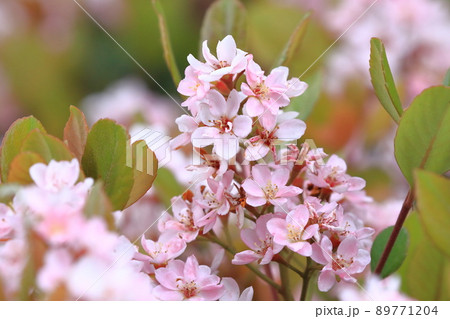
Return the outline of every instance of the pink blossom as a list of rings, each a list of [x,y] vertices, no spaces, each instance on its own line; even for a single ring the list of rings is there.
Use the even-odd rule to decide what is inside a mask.
[[[17,228],[21,225],[21,220],[19,216],[14,212],[6,205],[0,203],[0,243],[5,242],[15,237],[16,235],[15,233]]]
[[[70,162],[63,161],[57,162],[52,159],[48,165],[41,163],[34,164],[30,169],[30,175],[35,183],[39,188],[54,192],[60,191],[65,188],[69,188],[74,186],[79,177],[80,171],[78,160],[74,159]]]
[[[306,125],[302,120],[291,118],[284,119],[285,115],[289,113],[284,113],[283,116],[278,116],[278,124],[275,124],[268,129],[264,128],[257,130],[257,134],[247,141],[247,147],[244,154],[247,161],[255,161],[265,157],[270,150],[275,157],[276,154],[276,146],[280,141],[285,142],[297,140],[303,135],[306,129]],[[292,113],[298,114],[294,112],[288,112]]]
[[[222,158],[227,160],[235,156],[239,149],[239,139],[244,138],[249,134],[252,128],[252,121],[248,116],[242,115],[238,115],[238,111],[243,97],[235,90],[232,90],[227,100],[217,91],[213,90],[208,95],[208,104],[203,104],[200,113],[200,117],[202,121],[206,126],[197,128],[192,135],[192,144],[196,147],[203,147],[214,144],[214,152]]]
[[[319,228],[318,224],[308,225],[309,217],[309,212],[305,205],[298,205],[296,208],[288,213],[285,218],[274,218],[267,223],[267,229],[273,237],[273,241],[279,245],[286,246],[293,251],[304,256],[311,256],[312,252],[312,247],[308,240],[312,238],[317,232]]]
[[[187,242],[191,242],[198,236],[200,228],[198,224],[199,221],[204,215],[203,209],[196,203],[185,200],[180,196],[172,198],[172,211],[174,216],[169,217],[165,219],[162,219],[157,228],[162,232],[169,230],[175,230],[178,232],[178,236]]]
[[[246,179],[242,185],[247,195],[246,202],[250,205],[256,207],[269,203],[273,205],[281,205],[286,203],[290,197],[298,196],[303,191],[299,188],[294,186],[286,186],[290,175],[290,170],[284,167],[278,167],[273,173],[266,165],[255,165],[252,169],[252,178]]]
[[[223,296],[218,300],[223,301],[251,301],[253,297],[254,292],[252,287],[248,287],[240,294],[239,286],[238,285],[236,281],[232,278],[225,277],[227,278],[222,278],[221,282],[225,288],[225,292]]]
[[[185,70],[185,78],[181,80],[177,89],[179,93],[190,97],[186,101],[181,104],[184,106],[188,106],[195,102],[204,98],[206,94],[210,89],[210,85],[209,82],[200,80],[199,77],[199,72],[196,72],[192,66],[188,66]]]
[[[268,214],[262,216],[257,219],[255,228],[253,229],[248,228],[241,230],[241,237],[243,241],[251,250],[246,250],[236,254],[232,261],[233,264],[240,265],[247,264],[261,259],[260,264],[267,264],[272,260],[273,256],[281,251],[284,246],[273,242],[273,237],[267,228],[267,223],[275,216],[272,214]]]
[[[239,49],[237,49],[235,41],[231,35],[229,35],[217,43],[217,57],[212,55],[208,47],[207,41],[204,41],[202,45],[202,50],[203,56],[206,62],[204,63],[200,62],[190,54],[188,57],[188,61],[193,69],[200,74],[199,79],[203,81],[212,82],[217,81],[227,74],[234,75],[244,71],[247,64],[246,54],[247,53]]]
[[[353,191],[358,191],[365,187],[365,182],[362,178],[356,177],[352,177],[346,174],[347,166],[344,160],[340,158],[336,155],[332,155],[324,166],[315,167],[314,171],[310,170],[307,171],[307,180],[319,188],[328,188],[338,193],[343,193]]]
[[[318,225],[321,232],[327,231],[332,231],[338,229],[342,224],[344,217],[343,207],[335,202],[326,203],[322,205],[319,199],[315,197],[306,197],[305,200],[305,205],[309,211],[310,217],[310,222]]]
[[[384,279],[381,279],[375,275],[370,275],[365,281],[363,290],[359,287],[350,284],[344,285],[340,285],[338,292],[339,299],[343,301],[411,301],[413,299],[403,294],[400,290],[400,278],[396,276],[390,276]]]
[[[139,260],[150,263],[152,265],[156,268],[162,267],[166,266],[169,261],[179,256],[183,253],[186,248],[186,242],[182,239],[178,237],[176,231],[166,231],[159,237],[158,241],[147,240],[143,235],[141,238],[141,243],[143,248],[148,255],[137,254],[136,259]]]
[[[162,300],[171,300],[175,301],[188,300],[217,300],[222,297],[225,291],[224,287],[220,282],[220,277],[211,274],[211,269],[207,266],[203,265],[199,265],[197,259],[192,255],[185,262],[178,260],[173,260],[168,263],[167,267],[155,270],[156,279],[160,284],[154,288],[153,292],[156,297]]]
[[[287,79],[289,71],[287,67],[278,67],[272,70],[268,76],[264,76],[264,72],[262,71],[260,66],[250,58],[245,72],[248,83],[242,83],[241,88],[242,92],[248,97],[245,107],[245,113],[252,117],[261,116],[265,127],[270,127],[275,121],[279,108],[288,105],[291,97],[299,96],[306,90],[307,84],[295,78],[288,81]]]
[[[337,248],[336,252],[333,252],[333,245],[331,241],[328,237],[324,236],[319,244],[315,243],[313,246],[313,252],[312,257],[317,263],[325,265],[319,276],[318,285],[320,291],[328,291],[337,281],[342,280],[349,282],[356,282],[356,279],[351,275],[361,273],[370,262],[370,255],[368,251],[364,249],[360,249],[358,245],[358,241],[354,236],[347,237],[341,242]]]
[[[198,124],[196,120],[192,117],[187,115],[182,115],[174,121],[178,126],[179,131],[183,133],[174,138],[170,141],[170,145],[172,149],[177,149],[181,147],[190,143],[191,141],[191,136],[194,131],[198,128]]]

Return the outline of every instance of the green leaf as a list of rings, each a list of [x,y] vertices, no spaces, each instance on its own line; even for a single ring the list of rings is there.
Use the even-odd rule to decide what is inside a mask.
[[[421,170],[416,170],[416,195],[419,213],[422,224],[426,233],[436,247],[449,257],[450,257],[450,247],[448,239],[448,235],[450,232],[450,180],[441,176],[437,175],[433,173]]]
[[[164,55],[165,60],[175,85],[177,87],[181,79],[180,73],[178,68],[176,62],[172,47],[171,45],[169,31],[167,26],[165,17],[163,9],[160,0],[152,0],[153,7],[157,16],[160,33]]]
[[[309,84],[307,90],[301,95],[297,97],[292,98],[290,104],[284,109],[287,111],[295,111],[299,113],[298,118],[304,120],[308,118],[312,111],[319,98],[321,90],[322,78],[321,72],[317,72],[304,81]]]
[[[33,181],[30,175],[29,171],[32,166],[37,163],[45,163],[44,159],[40,155],[36,153],[27,151],[28,152],[23,152],[17,155],[12,162],[10,166],[10,169],[8,177],[8,182],[12,183],[16,183],[24,185],[32,184]]]
[[[21,188],[21,185],[17,184],[7,183],[4,184],[0,183],[0,203],[7,204],[9,204],[12,200],[16,194]]]
[[[48,163],[52,160],[59,161],[68,161],[73,160],[74,156],[63,142],[55,137],[41,131],[37,129],[35,129],[28,134],[22,145],[21,152],[32,152],[40,155],[45,162]]]
[[[146,194],[148,190],[152,187],[154,181],[157,175],[158,165],[158,161],[153,151],[150,150],[145,141],[141,140],[135,142],[131,147],[131,158],[127,159],[130,161],[135,161],[137,165],[134,165],[134,182],[133,187],[130,194],[130,197],[125,207],[129,207]]]
[[[295,56],[298,51],[300,47],[306,31],[310,18],[310,13],[308,12],[303,16],[288,40],[281,53],[276,60],[272,68],[274,68],[282,65],[289,66],[290,63]]]
[[[214,44],[228,35],[232,35],[237,43],[238,47],[245,47],[246,29],[246,16],[247,16],[245,8],[241,2],[237,0],[217,0],[209,7],[206,13],[202,24],[200,37],[202,42],[207,40],[209,45]]]
[[[103,119],[94,124],[88,135],[84,154],[82,160],[82,166],[86,176],[103,180],[106,193],[110,199],[115,210],[122,210],[128,201],[131,190],[133,186],[133,168],[126,166],[126,155],[128,140],[128,135],[125,129],[111,120]]]
[[[99,216],[103,218],[107,223],[109,230],[115,230],[115,225],[114,216],[111,214],[114,210],[110,201],[104,190],[103,183],[102,181],[97,181],[92,188],[89,193],[84,209],[84,213],[86,217],[91,218],[95,216]]]
[[[76,157],[80,162],[83,155],[89,130],[88,124],[84,115],[79,109],[74,106],[70,106],[70,116],[68,121],[64,129],[64,141],[67,145],[69,149]]]
[[[170,207],[172,197],[181,195],[185,190],[178,182],[174,176],[171,171],[165,168],[160,168],[158,171],[158,175],[154,182],[154,187],[158,195],[164,203],[166,207]]]
[[[422,168],[440,174],[450,170],[450,87],[437,86],[426,89],[418,96],[413,101],[409,108],[405,111],[399,124],[395,141],[395,157],[400,168],[410,185],[413,185],[414,179],[413,173],[415,168]]]
[[[443,85],[446,86],[450,86],[450,69],[448,69],[444,78]]]
[[[449,278],[449,262],[440,251],[436,248],[427,240],[423,240],[412,253],[413,254],[406,275],[406,284],[408,292],[412,297],[421,300],[447,300],[450,296],[448,288],[450,285]]]
[[[370,61],[369,60],[370,67],[370,74],[373,87],[378,98],[382,105],[394,120],[394,121],[398,123],[403,112],[402,106],[388,62],[384,46],[380,39],[376,38],[371,38]]]
[[[23,142],[28,135],[32,130],[37,129],[42,132],[45,132],[45,130],[41,123],[36,119],[32,116],[19,119],[12,124],[4,136],[1,148],[1,153],[0,157],[1,161],[1,178],[3,182],[7,182],[7,178],[9,173],[10,165],[13,160],[19,153],[21,149]]]
[[[385,278],[395,272],[401,265],[405,259],[408,247],[408,235],[406,230],[402,228],[399,234],[385,265],[381,274],[381,278]],[[372,271],[374,271],[380,259],[388,241],[393,229],[393,225],[381,231],[375,239],[371,251],[371,267]]]

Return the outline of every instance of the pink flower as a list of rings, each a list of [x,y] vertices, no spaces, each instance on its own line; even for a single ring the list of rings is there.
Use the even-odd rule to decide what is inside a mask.
[[[210,89],[210,85],[209,82],[203,81],[199,79],[199,73],[195,71],[195,70],[192,66],[188,66],[185,70],[185,78],[181,80],[177,89],[180,94],[190,97],[186,101],[181,104],[184,106],[188,106],[195,102],[204,98],[206,94]]]
[[[30,175],[35,183],[39,188],[54,192],[60,191],[65,188],[69,188],[74,186],[79,177],[80,171],[78,160],[74,159],[70,162],[65,161],[57,162],[52,159],[48,165],[41,163],[34,164],[30,169]]]
[[[204,215],[203,209],[197,204],[193,202],[185,201],[181,196],[172,198],[172,211],[174,216],[167,218],[159,223],[158,227],[161,232],[164,232],[168,230],[175,230],[178,232],[178,236],[187,242],[193,241],[198,235],[200,228],[198,224],[199,221]]]
[[[181,255],[185,251],[186,247],[186,242],[182,239],[178,237],[176,231],[165,231],[159,238],[157,242],[151,240],[147,240],[144,236],[141,237],[141,241],[142,247],[148,255],[137,254],[135,259],[150,263],[152,265],[156,268],[162,267],[166,266],[169,261]]]
[[[288,112],[278,117],[278,124],[270,127],[269,129],[263,128],[257,131],[257,135],[254,136],[247,141],[248,146],[247,147],[244,154],[247,161],[255,161],[265,157],[270,150],[274,156],[276,156],[276,150],[275,148],[278,142],[282,141],[283,142],[293,141],[299,139],[304,133],[306,129],[306,125],[302,120],[291,118],[284,119],[288,113],[298,114],[294,112]]]
[[[241,230],[241,237],[244,242],[251,250],[246,250],[235,255],[231,263],[238,265],[244,265],[255,261],[261,259],[260,264],[262,265],[267,264],[272,260],[273,256],[282,250],[283,246],[274,242],[271,234],[267,228],[267,223],[275,216],[272,214],[268,214],[262,216],[257,219],[255,228],[253,229],[248,228]]]
[[[346,285],[340,285],[338,293],[339,299],[343,301],[412,301],[413,299],[400,292],[400,278],[396,276],[390,276],[384,279],[381,279],[375,275],[372,275],[365,279],[364,290],[357,286],[348,284]]]
[[[274,218],[267,223],[267,229],[273,237],[273,241],[279,245],[286,246],[293,251],[307,257],[312,255],[312,247],[308,240],[312,238],[317,232],[319,228],[318,224],[308,225],[309,217],[309,211],[304,205],[300,205],[287,214],[286,218]]]
[[[334,202],[326,203],[322,205],[319,199],[315,197],[307,197],[304,204],[307,208],[309,212],[310,216],[310,223],[318,225],[321,232],[328,231],[332,231],[339,230],[344,218],[344,214],[342,206]]]
[[[275,121],[279,108],[288,105],[291,97],[299,96],[306,90],[307,84],[295,78],[288,81],[287,79],[289,71],[287,67],[278,67],[272,70],[270,74],[266,77],[260,67],[250,57],[246,70],[247,83],[242,83],[241,88],[242,92],[249,98],[245,105],[245,112],[252,117],[261,116],[265,127],[270,127]]]
[[[225,292],[223,296],[218,300],[223,301],[251,301],[253,297],[254,292],[252,287],[247,287],[240,295],[240,292],[239,287],[237,283],[233,278],[227,278],[229,277],[225,278],[222,278],[221,282],[225,288]]]
[[[333,245],[331,241],[328,237],[324,236],[319,244],[315,243],[313,246],[313,252],[312,257],[317,263],[325,265],[320,274],[318,280],[318,286],[320,291],[328,291],[337,281],[342,280],[349,282],[356,282],[356,279],[350,275],[361,273],[370,262],[370,255],[368,251],[364,249],[360,249],[358,245],[358,241],[354,236],[347,237],[341,242],[337,248],[336,252],[333,252]]]
[[[43,267],[39,271],[37,275],[37,283],[40,289],[47,293],[50,293],[56,289],[62,284],[64,284],[66,278],[73,264],[73,258],[67,250],[61,248],[61,249],[50,250],[46,253]]]
[[[250,205],[256,207],[269,203],[273,205],[281,205],[286,203],[289,198],[299,195],[302,191],[300,188],[293,186],[285,186],[288,181],[290,175],[290,171],[287,168],[279,167],[272,173],[266,165],[255,165],[252,169],[252,178],[246,179],[242,185],[247,195],[246,202]]]
[[[346,174],[347,166],[344,160],[340,158],[336,155],[332,155],[327,162],[326,165],[317,167],[314,171],[308,170],[307,173],[307,179],[316,186],[322,188],[328,188],[338,193],[358,191],[365,187],[365,182],[362,178],[356,177],[352,177]]]
[[[190,143],[191,141],[191,136],[194,131],[198,128],[198,124],[194,118],[190,116],[186,115],[182,115],[175,120],[175,121],[178,126],[179,131],[182,132],[181,134],[171,140],[170,143],[171,148],[176,150],[181,147]]]
[[[227,160],[235,156],[239,149],[239,139],[244,138],[251,132],[252,126],[252,120],[247,116],[237,114],[243,97],[235,90],[232,90],[227,100],[217,91],[213,90],[208,95],[209,105],[203,104],[200,113],[200,117],[202,121],[206,126],[197,128],[192,135],[192,144],[196,147],[204,147],[213,144],[215,153],[222,158]]]
[[[190,54],[188,57],[188,61],[193,69],[200,74],[199,79],[203,81],[212,82],[217,81],[227,74],[234,75],[244,71],[247,64],[246,54],[247,53],[239,49],[237,49],[235,41],[231,35],[227,35],[223,40],[218,42],[217,47],[217,57],[213,56],[208,48],[207,41],[203,41],[202,50],[203,56],[206,61],[205,63],[200,62]]]
[[[157,269],[155,273],[159,285],[154,288],[153,292],[156,297],[162,300],[170,300],[174,301],[189,300],[208,300],[210,301],[217,300],[224,295],[225,290],[218,276],[211,274],[211,269],[207,266],[203,265],[199,265],[197,259],[192,255],[185,262],[178,260],[170,261],[167,267]]]

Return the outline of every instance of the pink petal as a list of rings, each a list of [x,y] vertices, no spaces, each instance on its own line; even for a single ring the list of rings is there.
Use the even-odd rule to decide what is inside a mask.
[[[251,263],[261,258],[261,255],[260,255],[255,252],[251,250],[247,250],[236,254],[233,259],[232,262],[232,264],[237,265],[243,265]]]
[[[259,165],[255,165],[252,169],[252,176],[254,180],[260,188],[266,186],[271,179],[272,175],[270,169],[265,165],[257,164]]]
[[[304,133],[306,129],[306,124],[302,121],[298,119],[292,119],[283,122],[279,124],[279,127],[276,132],[276,137],[283,140],[288,141],[299,139]]]
[[[349,259],[357,255],[358,251],[358,240],[354,237],[347,237],[342,241],[337,249],[337,254],[342,255],[345,259]]]
[[[252,128],[252,121],[250,117],[243,115],[238,115],[233,121],[233,133],[237,136],[241,138],[245,138],[251,132]]]
[[[224,285],[214,285],[212,286],[203,287],[199,294],[199,296],[204,298],[204,300],[212,301],[217,300],[224,294],[225,290],[223,286]]]
[[[204,147],[212,144],[215,142],[217,138],[220,133],[218,129],[217,128],[209,127],[201,127],[196,129],[193,133],[191,137],[191,140],[194,147]]]
[[[291,197],[296,196],[302,193],[302,189],[299,188],[294,186],[282,186],[284,187],[280,187],[276,195],[276,196],[281,198],[284,197]]]
[[[258,197],[264,197],[265,195],[262,189],[261,188],[254,180],[250,179],[246,179],[242,185],[243,188],[247,194],[248,195]]]
[[[191,281],[191,280],[195,281],[196,280],[198,275],[197,274],[199,270],[199,264],[197,260],[194,255],[191,255],[186,261],[184,271],[184,279],[187,281]]]
[[[322,270],[322,271],[319,276],[318,281],[318,287],[320,291],[325,292],[331,289],[336,282],[335,275],[333,271],[327,270]]]
[[[248,145],[244,153],[244,156],[247,161],[256,161],[266,156],[268,153],[270,149],[267,145],[263,144],[262,140],[261,140],[257,142],[259,143]]]
[[[231,63],[236,55],[236,50],[237,50],[235,41],[231,35],[227,35],[223,40],[218,42],[217,49],[217,56],[219,61],[225,61],[229,63],[231,66]]]
[[[208,49],[208,44],[206,40],[202,43],[202,52],[204,59],[205,57],[206,62],[212,65],[218,64],[219,60],[218,62],[217,58],[212,55],[209,48]],[[192,63],[191,64],[192,66]]]
[[[263,105],[260,101],[260,100],[254,97],[249,97],[249,98],[245,104],[245,113],[249,115],[250,117],[254,117],[259,116],[263,113],[265,109]]]
[[[250,205],[250,206],[257,207],[261,206],[267,203],[267,200],[263,197],[257,197],[250,195],[248,195],[246,199],[246,203]]]
[[[281,66],[272,70],[270,74],[267,77],[265,81],[266,85],[272,89],[272,88],[277,89],[283,92],[286,90],[287,78],[289,73],[289,69],[287,67]]]
[[[288,97],[295,97],[300,95],[304,93],[308,87],[308,84],[299,80],[298,78],[293,78],[288,81],[287,82],[287,89],[285,93]]]
[[[290,175],[290,170],[284,167],[277,167],[272,174],[272,178],[271,178],[273,183],[278,186],[284,186],[288,182]]]

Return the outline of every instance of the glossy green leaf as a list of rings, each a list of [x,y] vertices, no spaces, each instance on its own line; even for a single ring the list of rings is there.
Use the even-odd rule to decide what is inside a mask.
[[[417,170],[416,173],[416,198],[419,210],[420,218],[424,229],[426,233],[436,247],[449,257],[450,257],[450,247],[448,237],[449,232],[450,234],[450,180],[446,178],[427,171]]]
[[[86,176],[103,180],[105,190],[110,199],[115,210],[122,210],[128,201],[131,190],[133,186],[133,168],[126,166],[126,155],[128,139],[128,135],[125,129],[111,120],[103,119],[94,124],[88,135],[84,154],[82,160],[82,166]]]
[[[384,278],[388,276],[397,271],[405,259],[408,247],[408,235],[406,230],[402,228],[393,247],[380,276]],[[374,271],[380,259],[388,241],[394,227],[392,226],[385,229],[376,237],[372,246],[371,253],[371,267],[372,271]]]
[[[246,27],[246,12],[245,8],[241,2],[237,0],[217,0],[208,8],[203,21],[201,31],[201,42],[208,40],[208,45],[214,45],[228,35],[233,35],[238,47],[242,48],[245,47]]]
[[[7,183],[0,183],[0,203],[7,204],[9,204],[12,200],[16,194],[21,188],[21,185],[17,184]]]
[[[83,155],[89,130],[89,128],[84,114],[77,108],[71,105],[70,110],[70,116],[68,121],[64,129],[64,141],[67,145],[69,149],[76,157],[80,162]]]
[[[10,169],[8,177],[8,182],[12,183],[16,183],[24,185],[32,184],[33,181],[30,175],[29,171],[32,166],[37,163],[45,163],[44,159],[40,155],[36,153],[27,151],[28,152],[22,152],[17,155],[12,162],[10,166]]]
[[[321,90],[322,78],[321,72],[317,72],[304,81],[308,83],[308,87],[306,91],[301,95],[297,97],[291,98],[291,103],[284,109],[287,111],[295,111],[299,113],[298,118],[304,120],[308,118],[312,111],[319,98]]]
[[[398,123],[403,112],[402,106],[395,84],[388,62],[384,46],[380,39],[374,38],[371,39],[370,60],[369,62],[370,66],[371,81],[377,96],[381,104],[394,120],[394,121]]]
[[[161,1],[157,0],[152,0],[153,7],[157,15],[162,45],[164,54],[164,58],[176,87],[178,85],[181,79],[180,73],[178,68],[176,62],[172,47],[170,40],[170,36],[165,17],[163,8],[161,4]]]
[[[408,292],[410,296],[419,300],[446,300],[450,297],[448,287],[450,286],[449,277],[449,262],[441,252],[428,240],[423,240],[412,253],[411,263],[408,266],[406,277],[406,284]]]
[[[85,216],[89,218],[93,217],[98,216],[104,219],[107,223],[109,229],[114,231],[115,227],[114,217],[112,214],[114,210],[110,201],[104,190],[103,181],[97,181],[94,185],[90,191],[84,208],[84,212]]]
[[[126,207],[129,207],[146,194],[148,190],[152,187],[154,181],[157,175],[158,165],[158,161],[153,151],[150,150],[145,141],[140,140],[135,142],[131,147],[131,156],[128,160],[135,163],[132,163],[134,171],[134,183]]]
[[[160,168],[158,171],[158,175],[154,182],[154,187],[158,195],[161,199],[167,208],[171,205],[171,197],[182,195],[185,190],[185,188],[180,185],[174,176],[172,172],[165,168]]]
[[[417,168],[422,168],[440,174],[445,172],[450,169],[450,87],[436,86],[425,90],[418,96],[414,99],[409,108],[405,111],[399,124],[395,141],[395,156],[401,170],[408,181],[412,186],[414,181],[413,171]]]
[[[12,124],[6,133],[4,137],[2,142],[0,160],[1,158],[1,180],[6,183],[9,172],[10,165],[14,158],[20,153],[23,142],[28,135],[32,130],[37,129],[42,132],[46,132],[42,125],[38,120],[31,116],[19,119]]]
[[[48,163],[52,160],[59,161],[68,161],[73,160],[74,156],[63,142],[55,137],[41,131],[36,129],[30,132],[24,141],[20,152],[32,152],[40,155],[45,162]]]
[[[308,12],[303,16],[293,32],[290,37],[278,58],[276,60],[272,68],[274,68],[282,65],[289,66],[290,63],[294,58],[300,47],[306,31],[310,18],[310,13]]]

